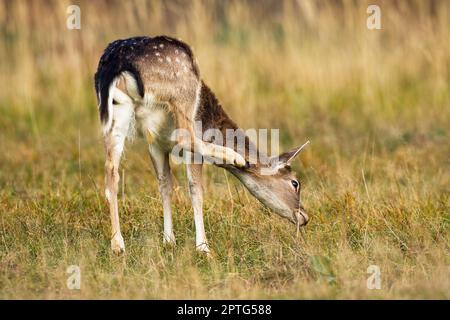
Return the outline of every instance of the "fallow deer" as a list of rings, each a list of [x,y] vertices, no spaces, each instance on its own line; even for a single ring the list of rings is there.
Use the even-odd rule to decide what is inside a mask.
[[[229,148],[214,141],[205,141],[196,134],[196,122],[200,121],[204,130],[215,128],[222,132],[231,129],[237,130],[237,126],[227,115],[210,89],[201,79],[197,63],[189,46],[181,41],[165,36],[156,37],[137,37],[115,41],[109,44],[101,57],[95,77],[95,85],[106,153],[105,174],[105,193],[109,206],[112,225],[112,235],[111,244],[113,252],[119,254],[126,250],[120,228],[117,196],[119,177],[119,165],[126,138],[135,125],[142,131],[148,142],[151,159],[157,176],[163,208],[164,224],[163,242],[175,243],[172,221],[171,199],[172,179],[169,162],[169,154],[176,143],[186,151],[198,153],[206,158],[220,160],[215,162],[219,166],[224,168],[237,177],[253,196],[276,213],[299,226],[306,224],[309,219],[300,201],[300,184],[289,166],[302,147],[293,150],[271,158],[258,150],[256,159],[251,159],[247,151],[254,146],[243,132],[238,130],[238,135],[245,140],[245,147],[240,149],[236,147]],[[189,184],[189,192],[193,206],[196,235],[196,248],[200,251],[209,252],[204,226],[202,207],[202,163],[190,163],[186,165]],[[191,135],[189,140],[185,137],[177,137],[176,141],[172,141],[171,134],[176,129],[186,129]]]

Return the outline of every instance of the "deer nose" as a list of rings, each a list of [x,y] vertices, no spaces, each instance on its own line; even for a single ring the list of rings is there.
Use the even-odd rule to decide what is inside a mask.
[[[298,223],[303,226],[306,226],[309,221],[309,217],[306,212],[302,205],[298,211],[297,219],[299,219]]]

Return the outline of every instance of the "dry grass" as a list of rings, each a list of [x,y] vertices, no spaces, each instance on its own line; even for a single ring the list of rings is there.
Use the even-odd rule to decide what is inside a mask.
[[[344,1],[337,2],[219,1],[126,2],[80,1],[83,28],[77,32],[65,29],[67,1],[5,1],[0,3],[0,145],[0,298],[449,298],[449,218],[448,214],[450,89],[450,4],[446,1],[380,1],[383,30],[370,31],[365,28],[367,1]],[[297,166],[304,184],[303,199],[313,219],[299,238],[291,225],[268,213],[233,179],[218,168],[208,168],[205,207],[207,232],[215,257],[211,262],[194,252],[193,214],[186,193],[184,168],[174,168],[179,181],[174,203],[176,248],[162,247],[162,210],[152,169],[141,138],[128,147],[123,164],[125,172],[125,194],[120,200],[121,221],[128,252],[124,258],[112,257],[109,246],[109,217],[103,195],[103,153],[92,80],[99,56],[107,43],[119,37],[170,34],[193,44],[204,79],[211,85],[232,117],[243,127],[280,128],[283,146],[287,148],[309,139],[313,142]],[[73,264],[81,266],[82,284],[80,292],[66,289],[66,268]],[[382,268],[382,290],[366,289],[366,268],[373,263]],[[332,283],[323,280],[332,275]],[[318,268],[316,261],[326,264]]]

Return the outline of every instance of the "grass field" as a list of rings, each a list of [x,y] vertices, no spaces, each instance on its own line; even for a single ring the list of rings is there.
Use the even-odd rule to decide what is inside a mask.
[[[367,1],[342,1],[338,2],[218,1],[125,2],[81,1],[81,30],[66,29],[68,1],[0,1],[0,298],[69,298],[334,298],[357,299],[450,298],[449,214],[450,32],[450,3],[446,1],[376,1],[382,12],[382,30],[367,30]],[[128,250],[125,256],[116,258],[110,250],[110,224],[108,208],[103,195],[103,148],[92,79],[102,50],[112,40],[137,35],[169,34],[192,44],[204,79],[213,89],[232,118],[243,128],[279,128],[283,147],[289,149],[309,139],[311,144],[294,166],[303,182],[302,198],[312,220],[298,236],[294,226],[265,210],[230,174],[209,165],[205,176],[205,219],[213,260],[195,252],[193,213],[187,193],[184,167],[173,168],[178,181],[173,200],[176,247],[162,246],[162,209],[155,177],[142,137],[128,145],[122,165],[123,173],[119,200],[122,230]],[[369,290],[366,286],[369,265],[378,265],[381,272],[381,290]],[[68,266],[77,264],[81,271],[81,290],[67,289]]]

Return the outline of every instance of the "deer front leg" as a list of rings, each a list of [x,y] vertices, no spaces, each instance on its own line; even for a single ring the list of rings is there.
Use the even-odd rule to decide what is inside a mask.
[[[203,214],[202,205],[203,207],[203,199],[202,176],[202,164],[187,164],[187,175],[189,183],[189,192],[193,208],[196,233],[196,249],[201,252],[210,253],[208,246],[204,227]]]
[[[149,144],[149,149],[150,155],[157,177],[159,184],[159,189],[163,206],[164,224],[164,230],[163,239],[164,243],[175,244],[175,237],[173,231],[172,216],[171,203],[172,181],[172,175],[170,169],[169,158],[169,154],[162,151],[157,145],[153,144]]]

